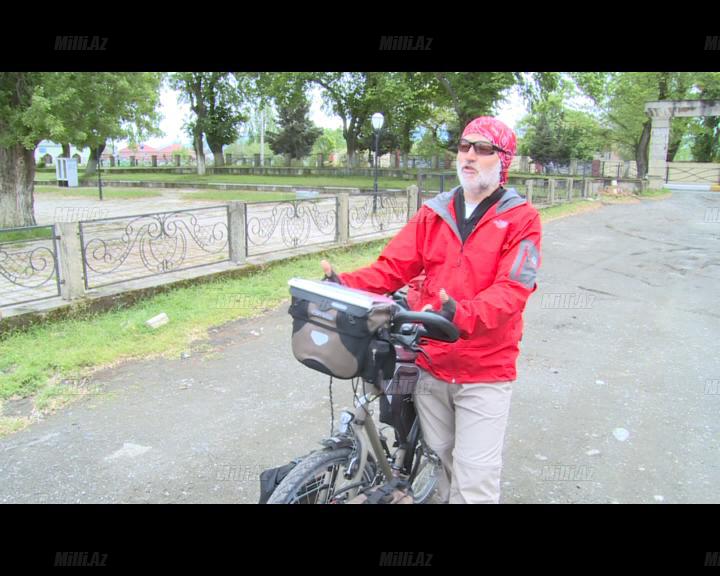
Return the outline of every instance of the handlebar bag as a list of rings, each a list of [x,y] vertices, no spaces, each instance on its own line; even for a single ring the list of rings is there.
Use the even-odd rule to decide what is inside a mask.
[[[389,298],[331,283],[291,278],[289,282],[292,301],[288,311],[293,318],[292,349],[295,358],[305,366],[340,379],[350,379],[363,375],[366,370],[366,360],[372,357],[369,348],[378,331],[389,326],[392,317],[393,301]]]

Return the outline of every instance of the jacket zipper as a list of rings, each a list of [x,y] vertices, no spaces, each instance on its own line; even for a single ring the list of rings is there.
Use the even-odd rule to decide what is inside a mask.
[[[457,263],[457,268],[461,267],[462,263],[462,259],[464,252],[464,245],[471,237],[481,226],[486,224],[494,219],[498,215],[496,214],[488,219],[483,221],[482,219],[475,227],[463,242],[461,238],[461,249],[459,257]],[[519,206],[516,206],[506,211],[508,213]]]

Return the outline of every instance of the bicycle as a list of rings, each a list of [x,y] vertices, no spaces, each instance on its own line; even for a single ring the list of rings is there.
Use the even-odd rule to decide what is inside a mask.
[[[323,448],[295,460],[296,464],[277,486],[268,500],[267,504],[305,504],[346,503],[362,491],[398,479],[406,481],[412,489],[415,503],[427,503],[436,488],[442,465],[439,458],[424,442],[419,419],[412,403],[420,371],[414,360],[422,353],[421,339],[426,338],[450,342],[456,341],[459,335],[456,326],[442,316],[429,312],[414,312],[409,310],[403,293],[399,291],[391,295],[394,302],[388,334],[397,356],[393,379],[379,379],[380,386],[363,381],[363,396],[357,397],[358,382],[353,380],[355,410],[342,410],[338,427],[332,436],[322,441]],[[405,410],[405,424],[396,421],[378,431],[368,407],[374,401],[398,394],[403,401],[399,411]],[[395,435],[394,451],[390,451],[384,429],[393,428]],[[371,391],[365,392],[365,385],[370,385]]]

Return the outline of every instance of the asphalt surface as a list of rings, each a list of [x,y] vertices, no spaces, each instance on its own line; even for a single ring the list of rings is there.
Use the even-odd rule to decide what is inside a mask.
[[[720,340],[720,193],[676,191],[670,199],[615,206],[545,224],[539,287],[528,303],[504,453],[503,503],[642,503],[717,502],[719,480]],[[258,472],[318,447],[330,426],[327,378],[298,364],[290,349],[291,322],[285,304],[259,318],[233,322],[212,330],[207,341],[192,346],[183,357],[132,361],[97,372],[91,379],[93,393],[22,431],[0,439],[0,502],[152,502],[256,502],[259,492]],[[335,414],[352,399],[346,382],[338,381],[333,386]]]

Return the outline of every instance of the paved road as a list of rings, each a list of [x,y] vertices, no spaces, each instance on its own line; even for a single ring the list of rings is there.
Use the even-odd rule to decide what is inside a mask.
[[[676,192],[670,200],[608,206],[591,213],[555,221],[545,226],[540,288],[529,302],[504,457],[503,502],[540,502],[712,502],[718,500],[720,380],[718,284],[720,277],[720,194]],[[258,319],[233,322],[211,332],[206,347],[191,351],[188,358],[135,361],[99,372],[93,377],[101,391],[0,442],[0,502],[255,502],[258,496],[258,471],[313,449],[329,429],[328,384],[323,376],[302,367],[293,359],[289,344],[290,320],[284,305]],[[351,400],[345,382],[336,383],[333,390],[336,411]]]

